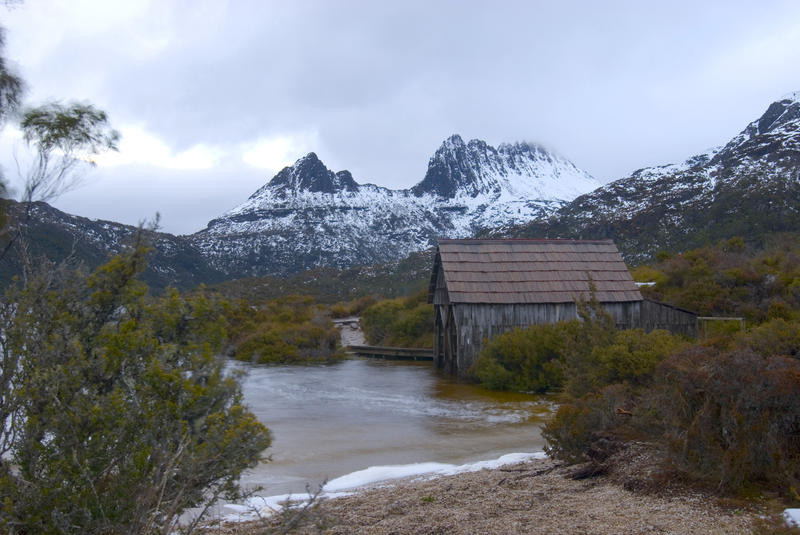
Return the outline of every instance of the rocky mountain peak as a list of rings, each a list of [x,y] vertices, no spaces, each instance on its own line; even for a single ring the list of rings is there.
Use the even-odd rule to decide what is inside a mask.
[[[447,198],[453,198],[463,185],[475,182],[476,177],[469,160],[470,148],[459,135],[455,134],[445,140],[430,159],[428,165],[428,169],[422,181],[412,188],[412,193],[417,196],[421,196],[425,194],[432,194]],[[470,143],[474,146],[475,139]]]
[[[266,188],[281,196],[292,195],[302,191],[325,193],[333,194],[342,191],[356,191],[359,187],[348,170],[335,173],[327,168],[314,152],[310,152],[305,156],[297,160],[292,166],[286,167],[273,177],[268,184],[253,194],[250,199],[260,196]]]
[[[453,134],[445,139],[442,143],[440,147],[437,152],[447,149],[452,150],[467,146],[459,134]]]
[[[430,194],[449,199],[464,195],[473,198],[488,196],[495,197],[506,194],[510,197],[552,201],[559,200],[570,200],[578,195],[594,189],[600,185],[589,175],[564,158],[560,157],[537,145],[525,142],[503,143],[496,148],[481,140],[474,139],[465,144],[461,136],[453,135],[445,140],[430,160],[425,178],[411,190],[415,196]]]
[[[724,146],[711,162],[730,168],[734,166],[751,166],[759,164],[777,165],[782,168],[790,168],[800,164],[800,92],[794,92],[786,95],[771,104],[760,118],[750,123],[743,131]]]
[[[754,123],[756,127],[756,132],[760,134],[774,130],[794,121],[800,120],[800,92],[795,92],[784,96],[779,100],[771,104],[763,115]]]

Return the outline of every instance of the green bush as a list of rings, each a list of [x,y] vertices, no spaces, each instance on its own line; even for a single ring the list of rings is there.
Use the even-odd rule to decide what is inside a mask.
[[[548,441],[547,451],[552,455],[573,462],[590,459],[593,452],[604,450],[597,447],[598,441],[616,440],[626,436],[645,436],[654,430],[660,430],[659,415],[640,403],[641,396],[646,396],[652,386],[654,371],[663,359],[687,346],[688,342],[666,331],[645,332],[640,329],[613,332],[613,337],[603,345],[588,344],[583,334],[574,337],[572,347],[564,357],[569,366],[565,368],[565,389],[560,407],[553,419],[544,426],[543,434]],[[585,322],[577,332],[598,328]]]
[[[552,419],[547,422],[542,430],[542,435],[548,441],[545,450],[551,456],[573,463],[591,460],[596,461],[603,461],[602,454],[606,453],[606,449],[597,444],[612,442],[620,437],[620,429],[629,424],[630,415],[622,414],[617,410],[631,406],[633,394],[628,388],[622,385],[610,385],[599,390],[562,404]]]
[[[433,347],[433,306],[426,302],[427,292],[423,291],[408,297],[385,300],[380,301],[370,306],[363,311],[360,322],[366,338],[369,343],[374,345],[404,347]]]
[[[555,415],[545,425],[542,430],[542,435],[547,442],[545,448],[548,455],[565,461],[569,463],[576,463],[588,460],[588,452],[592,444],[598,435],[603,429],[603,419],[601,414],[595,410],[594,396],[589,395],[574,402],[560,405]]]
[[[652,381],[653,372],[658,364],[667,356],[685,347],[689,344],[683,339],[664,330],[658,330],[646,333],[640,329],[619,331],[614,334],[613,342],[607,346],[596,346],[591,352],[591,358],[595,362],[593,383],[598,387],[618,383],[625,383],[635,387],[647,385]]]
[[[29,274],[25,286],[12,288],[0,303],[0,390],[0,446],[0,497],[0,531],[14,533],[172,533],[183,509],[206,505],[219,496],[236,496],[241,472],[254,465],[270,442],[270,434],[243,405],[239,383],[224,372],[225,359],[218,355],[226,335],[218,304],[200,297],[187,300],[171,290],[161,299],[148,299],[145,287],[135,279],[144,267],[144,251],[140,248],[112,260],[89,276],[45,265],[37,275]]]
[[[766,357],[781,355],[800,359],[800,321],[789,321],[779,318],[760,325],[739,336],[736,346],[748,349]]]
[[[338,331],[333,327],[325,327],[308,322],[299,324],[278,323],[261,325],[253,334],[244,338],[237,346],[235,352],[235,357],[240,360],[262,363],[281,363],[304,362],[315,360],[329,360],[337,356]]]
[[[359,316],[369,307],[376,303],[377,299],[372,296],[366,296],[344,303],[336,303],[330,307],[331,314],[333,318],[342,318],[354,316]]]
[[[543,392],[559,388],[562,384],[561,360],[580,326],[578,321],[555,324],[536,325],[523,329],[518,328],[506,333],[499,335],[484,343],[470,372],[483,386],[490,389],[535,392]]]
[[[254,306],[242,301],[227,307],[226,318],[230,333],[231,355],[239,360],[263,363],[304,363],[312,361],[327,361],[342,358],[343,354],[339,350],[339,333],[324,310],[307,297],[291,296],[266,302],[260,306]]]

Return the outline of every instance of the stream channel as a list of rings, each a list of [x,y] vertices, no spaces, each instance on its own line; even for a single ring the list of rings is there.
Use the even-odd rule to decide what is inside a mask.
[[[544,443],[540,433],[541,424],[555,407],[551,398],[517,393],[491,392],[469,384],[459,383],[436,372],[430,362],[416,363],[355,359],[327,365],[291,366],[273,366],[237,363],[231,365],[246,372],[242,381],[245,399],[251,410],[273,433],[272,447],[266,452],[272,459],[247,472],[241,480],[245,487],[262,486],[262,494],[304,493],[308,483],[314,491],[321,482],[370,467],[431,462],[461,464],[496,458],[507,453],[541,451]]]

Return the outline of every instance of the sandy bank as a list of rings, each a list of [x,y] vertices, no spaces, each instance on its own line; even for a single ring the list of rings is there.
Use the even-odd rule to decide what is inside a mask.
[[[579,534],[628,534],[651,533],[674,534],[727,534],[750,533],[755,521],[755,513],[720,507],[713,498],[689,491],[650,492],[630,491],[624,487],[636,487],[618,477],[599,477],[577,481],[569,477],[576,467],[565,467],[549,459],[539,459],[497,469],[419,480],[404,480],[388,486],[368,489],[355,495],[326,500],[310,515],[312,522],[299,529],[296,533],[363,534]],[[254,524],[227,525],[227,533],[262,533]]]

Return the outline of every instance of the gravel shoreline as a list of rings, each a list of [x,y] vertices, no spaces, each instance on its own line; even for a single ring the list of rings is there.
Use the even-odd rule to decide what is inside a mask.
[[[729,534],[752,533],[757,517],[754,512],[720,507],[713,497],[687,490],[663,490],[658,492],[630,491],[620,478],[604,476],[580,480],[571,479],[576,467],[567,467],[550,459],[539,459],[500,468],[427,479],[402,480],[386,486],[369,488],[350,496],[325,500],[307,516],[302,526],[291,533],[308,534],[369,534],[380,535],[433,534],[630,534],[652,533],[671,534]],[[263,525],[245,524],[231,525],[214,533],[244,534],[267,533]]]

